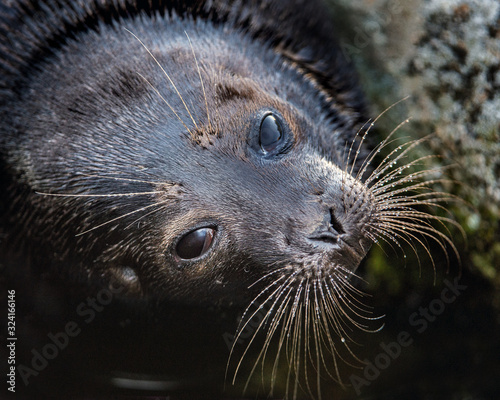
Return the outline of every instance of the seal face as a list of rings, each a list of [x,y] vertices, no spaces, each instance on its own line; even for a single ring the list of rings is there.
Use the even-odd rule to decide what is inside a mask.
[[[308,77],[298,63],[277,52],[271,41],[258,41],[250,32],[239,29],[237,21],[222,25],[200,18],[193,20],[182,16],[174,10],[170,16],[120,18],[113,24],[99,22],[91,29],[83,29],[43,58],[37,54],[33,69],[19,77],[17,90],[12,89],[2,106],[4,159],[12,181],[8,189],[11,207],[6,220],[17,225],[22,236],[9,238],[28,250],[31,270],[54,270],[67,276],[98,281],[119,277],[132,291],[184,301],[245,303],[253,291],[244,289],[262,277],[275,271],[320,275],[338,268],[353,272],[371,245],[364,229],[372,208],[370,195],[362,183],[349,174],[343,154],[347,131],[354,131],[361,116],[362,102],[356,110],[331,99],[315,78]],[[30,218],[22,213],[22,209],[29,209]],[[58,2],[60,9],[71,7]]]

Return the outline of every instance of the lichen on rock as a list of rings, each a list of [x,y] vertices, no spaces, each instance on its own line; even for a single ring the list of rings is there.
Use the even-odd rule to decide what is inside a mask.
[[[467,233],[468,250],[464,251],[464,265],[475,269],[500,287],[500,168],[500,3],[496,0],[421,0],[410,2],[399,0],[359,0],[354,2],[338,1],[335,8],[341,10],[339,19],[349,20],[349,27],[342,32],[341,43],[347,57],[354,60],[360,72],[363,85],[372,104],[374,116],[398,100],[409,95],[405,111],[414,121],[403,133],[414,138],[433,134],[430,151],[440,156],[444,163],[455,163],[455,167],[450,169],[449,178],[460,184],[445,188],[469,203],[449,205],[454,214]],[[383,133],[393,128],[401,114],[385,122],[380,120],[379,132]],[[462,246],[460,235],[456,239]]]

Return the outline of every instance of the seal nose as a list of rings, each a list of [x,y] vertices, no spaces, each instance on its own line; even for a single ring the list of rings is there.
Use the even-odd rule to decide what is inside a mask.
[[[332,209],[329,209],[325,215],[323,221],[319,227],[314,231],[312,235],[308,237],[311,241],[321,242],[332,245],[336,245],[338,242],[340,237],[345,234],[345,232],[342,225],[335,216],[335,215]]]

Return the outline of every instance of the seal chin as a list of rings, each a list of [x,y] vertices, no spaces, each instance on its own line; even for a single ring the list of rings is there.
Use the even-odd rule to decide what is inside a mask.
[[[363,237],[358,240],[354,245],[349,244],[346,242],[341,242],[339,250],[332,253],[329,258],[329,262],[333,265],[338,265],[340,269],[346,271],[355,272],[361,262],[365,257],[371,247],[372,241],[368,238]]]

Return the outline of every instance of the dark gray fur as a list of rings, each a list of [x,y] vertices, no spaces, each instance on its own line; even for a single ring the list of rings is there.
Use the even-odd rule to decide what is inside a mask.
[[[86,284],[101,285],[116,277],[129,284],[129,293],[152,294],[188,302],[246,302],[253,297],[246,288],[274,268],[289,266],[293,271],[316,262],[318,269],[339,265],[353,272],[370,246],[363,227],[370,214],[370,203],[352,181],[343,181],[333,165],[345,170],[344,152],[365,120],[363,101],[350,65],[344,61],[334,38],[334,30],[323,5],[315,1],[180,2],[23,0],[3,0],[0,6],[0,133],[2,180],[2,259],[7,271],[21,268],[34,274],[49,273]],[[284,116],[294,138],[292,148],[272,160],[257,156],[252,148],[262,110],[276,110]],[[199,261],[177,263],[172,254],[176,239],[188,230],[209,224],[219,228],[212,250]],[[345,231],[341,245],[309,239],[330,227],[333,218]],[[195,120],[196,126],[163,72],[136,38],[124,28],[134,33],[157,58],[179,90]],[[51,197],[46,193],[94,195],[135,193],[152,192],[156,194],[112,197]],[[193,52],[199,64],[208,100],[208,114]],[[183,120],[176,117],[152,86],[162,95]],[[156,203],[163,206],[147,208],[142,212],[124,215]],[[356,195],[347,204],[345,194]]]

